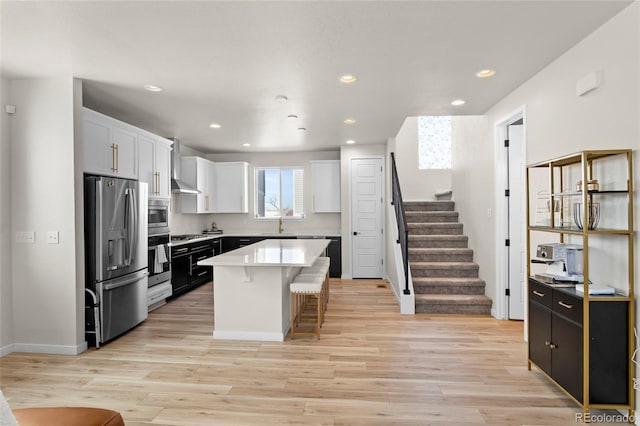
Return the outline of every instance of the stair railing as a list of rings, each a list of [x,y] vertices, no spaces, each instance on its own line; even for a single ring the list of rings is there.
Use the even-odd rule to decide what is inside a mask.
[[[396,163],[394,153],[391,153],[392,173],[392,204],[395,210],[396,219],[398,227],[398,238],[396,242],[400,244],[403,258],[405,281],[405,287],[403,291],[405,295],[410,295],[409,284],[409,262],[408,229],[404,206],[397,171]]]

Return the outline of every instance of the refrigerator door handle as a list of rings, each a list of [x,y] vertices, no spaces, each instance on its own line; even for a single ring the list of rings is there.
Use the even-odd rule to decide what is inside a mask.
[[[137,242],[137,215],[135,190],[131,188],[127,188],[125,192],[127,199],[128,212],[126,218],[127,222],[126,226],[127,230],[127,238],[128,242],[127,251],[127,266],[131,265],[136,254],[135,249]]]
[[[106,291],[112,290],[141,280],[145,278],[145,277],[149,275],[148,272],[144,272],[144,273],[140,275],[136,275],[135,277],[128,278],[124,280],[105,285],[104,284],[103,290]]]

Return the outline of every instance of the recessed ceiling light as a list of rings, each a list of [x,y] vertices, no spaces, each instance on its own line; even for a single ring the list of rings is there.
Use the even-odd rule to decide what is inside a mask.
[[[248,147],[252,145],[249,143],[243,143],[242,146],[244,147]]]
[[[297,119],[298,117],[297,115],[293,114],[289,114],[287,117],[290,119]]]
[[[159,86],[151,85],[145,85],[144,88],[145,90],[153,92],[159,92],[163,91],[163,88]]]
[[[353,140],[348,140],[344,143],[349,144],[355,144],[355,141]]]
[[[352,83],[356,81],[358,79],[353,75],[347,74],[340,76],[340,81],[343,83]]]
[[[348,118],[344,120],[344,124],[349,124],[347,125],[354,124],[356,123],[356,120],[352,118]]]
[[[275,98],[276,101],[281,102],[286,102],[288,99],[288,97],[284,95],[277,95]]]
[[[214,129],[218,129],[222,127],[220,124],[216,123],[211,123],[209,126],[209,127]]]
[[[451,105],[456,106],[460,106],[465,104],[466,102],[464,100],[460,99],[457,99],[453,101],[452,100]]]
[[[479,78],[486,78],[495,75],[496,71],[494,70],[489,69],[485,69],[477,72],[476,75]]]
[[[305,127],[299,127],[298,130],[303,132],[307,130],[306,129]]]

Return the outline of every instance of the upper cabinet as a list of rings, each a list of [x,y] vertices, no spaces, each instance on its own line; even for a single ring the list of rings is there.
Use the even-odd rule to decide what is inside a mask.
[[[315,213],[341,213],[341,193],[340,170],[340,160],[315,160],[310,162],[311,167],[312,203],[312,211]]]
[[[248,163],[244,162],[214,162],[215,173],[213,213],[248,213]]]
[[[215,168],[214,163],[201,157],[191,156],[182,157],[182,180],[195,188],[201,192],[197,194],[181,194],[181,213],[213,213],[213,206],[215,186]]]
[[[149,198],[162,199],[171,199],[171,178],[170,159],[172,142],[164,138],[149,133],[138,135],[139,169],[139,181],[148,183],[148,188]]]
[[[84,121],[83,126],[84,166],[85,172],[101,175],[115,176],[125,178],[138,179],[137,154],[137,135],[127,124],[85,108],[83,112]]]
[[[84,171],[88,173],[134,179],[147,183],[149,198],[162,199],[171,199],[171,169],[170,160],[172,142],[166,139],[89,109],[83,108],[83,120]]]

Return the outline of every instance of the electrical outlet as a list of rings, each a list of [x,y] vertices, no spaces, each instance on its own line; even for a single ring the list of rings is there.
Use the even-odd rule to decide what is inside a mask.
[[[16,243],[27,244],[34,244],[35,242],[35,232],[33,231],[17,231],[15,237],[15,239]]]
[[[59,232],[57,231],[48,231],[47,234],[47,243],[50,244],[58,244],[59,242]]]

